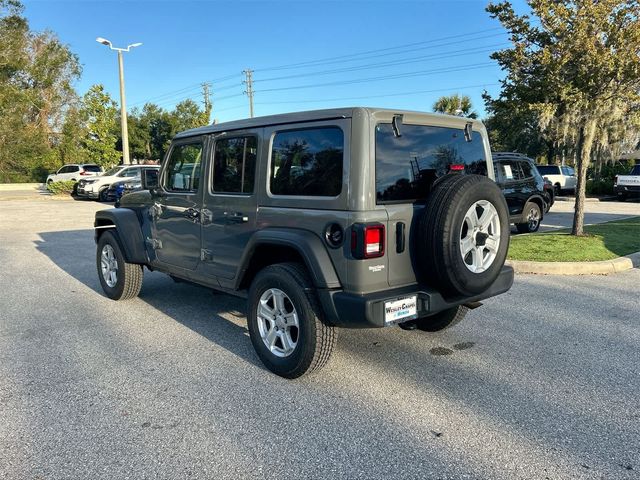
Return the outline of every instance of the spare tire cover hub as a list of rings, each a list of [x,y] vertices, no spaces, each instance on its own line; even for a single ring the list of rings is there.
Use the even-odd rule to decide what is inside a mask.
[[[485,271],[492,265],[496,258],[500,244],[500,221],[498,213],[493,204],[486,200],[480,200],[471,205],[465,215],[460,232],[460,252],[465,265],[472,273],[481,273]]]

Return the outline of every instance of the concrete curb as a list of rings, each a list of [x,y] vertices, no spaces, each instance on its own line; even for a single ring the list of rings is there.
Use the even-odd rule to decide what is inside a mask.
[[[589,262],[543,262],[525,261],[507,260],[506,264],[512,266],[517,274],[567,275],[605,275],[612,274],[632,269],[640,266],[640,251],[632,254],[610,260]]]
[[[597,197],[589,197],[585,198],[585,202],[591,203],[592,202],[607,202],[617,200],[617,196],[613,195]],[[563,202],[575,202],[575,197],[556,196],[554,201]]]
[[[0,184],[0,191],[25,191],[40,190],[44,189],[44,183],[15,183],[13,184]]]

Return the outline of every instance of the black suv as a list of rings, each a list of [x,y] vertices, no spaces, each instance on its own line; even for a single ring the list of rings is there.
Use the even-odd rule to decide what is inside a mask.
[[[105,294],[116,301],[134,297],[140,292],[144,267],[184,280],[247,298],[247,321],[250,338],[259,357],[271,371],[290,379],[325,365],[335,343],[337,327],[358,328],[383,327],[411,321],[421,331],[438,331],[458,322],[483,299],[508,291],[513,281],[513,270],[504,264],[509,242],[508,213],[505,199],[495,182],[487,134],[482,122],[452,116],[357,107],[278,115],[213,125],[177,134],[159,171],[148,169],[141,171],[143,190],[123,196],[120,207],[96,212],[97,270]]]
[[[492,156],[496,181],[502,190],[508,205],[510,222],[515,225],[519,233],[531,233],[538,230],[543,216],[548,210],[553,202],[553,193],[546,189],[544,180],[536,168],[533,160],[522,154],[510,152],[494,152]]]

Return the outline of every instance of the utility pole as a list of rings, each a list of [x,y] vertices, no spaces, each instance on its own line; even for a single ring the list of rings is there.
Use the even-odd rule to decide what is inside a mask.
[[[253,101],[254,97],[253,84],[252,76],[253,72],[251,69],[248,69],[243,71],[247,79],[242,83],[246,84],[246,90],[243,92],[248,96],[249,100],[250,118],[254,118],[254,110]]]
[[[210,99],[210,94],[209,87],[210,89],[210,84],[206,82],[202,83],[204,103],[204,112],[206,116],[206,122],[208,125],[210,121],[210,117],[212,109],[212,103]]]

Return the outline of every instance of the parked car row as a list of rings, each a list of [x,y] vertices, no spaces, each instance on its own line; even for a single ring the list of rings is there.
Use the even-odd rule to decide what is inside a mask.
[[[158,166],[146,165],[120,165],[113,168],[101,175],[91,178],[83,179],[79,181],[77,191],[77,196],[83,198],[96,199],[100,201],[108,201],[109,189],[111,185],[117,182],[124,182],[131,181],[140,183],[140,174],[143,169],[158,169]]]
[[[73,194],[79,198],[93,199],[105,202],[110,201],[118,203],[122,195],[141,188],[141,170],[159,170],[158,165],[120,165],[112,168],[105,173],[100,166],[93,164],[70,164],[62,167],[56,172],[49,175],[46,181],[48,185],[53,182],[70,180],[77,182]]]
[[[71,180],[72,181],[78,181],[82,178],[100,175],[103,173],[102,167],[95,164],[68,164],[63,166],[55,172],[48,175],[45,183],[50,184],[54,182]]]

